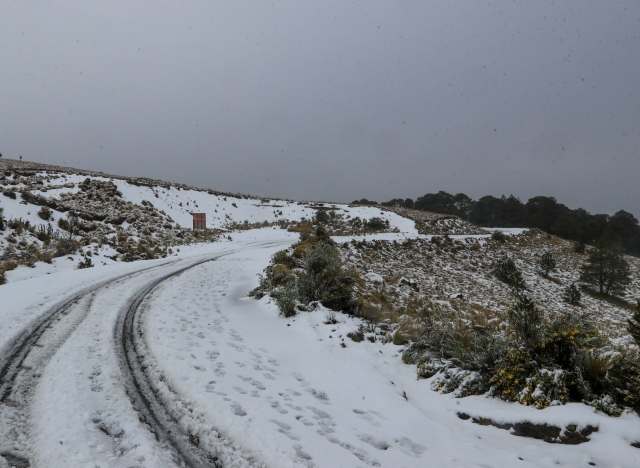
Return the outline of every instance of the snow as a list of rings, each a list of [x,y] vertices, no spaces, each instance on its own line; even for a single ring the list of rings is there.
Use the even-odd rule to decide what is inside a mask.
[[[118,314],[130,296],[155,279],[204,258],[224,255],[163,282],[152,294],[144,316],[149,365],[167,405],[182,416],[181,422],[200,437],[200,444],[224,454],[220,458],[229,466],[312,467],[575,466],[636,466],[640,461],[640,451],[629,444],[640,440],[640,417],[628,413],[619,418],[608,417],[578,403],[538,410],[485,397],[456,398],[433,391],[428,380],[416,380],[414,366],[401,364],[401,347],[390,344],[351,341],[346,335],[358,328],[359,320],[338,313],[339,324],[325,324],[327,312],[323,308],[285,320],[268,297],[258,301],[245,297],[273,253],[294,241],[295,235],[279,229],[263,229],[234,234],[232,242],[190,246],[168,259],[105,266],[86,270],[70,270],[21,280],[0,288],[1,317],[0,344],[3,350],[45,310],[82,289],[131,272],[137,276],[111,284],[77,306],[88,313],[44,367],[31,404],[31,430],[25,445],[34,466],[86,467],[175,466],[170,454],[140,422],[122,386],[113,333]],[[458,412],[509,424],[522,421],[557,425],[598,426],[590,441],[574,447],[514,436],[507,431],[458,418]],[[11,423],[0,415],[0,427]]]

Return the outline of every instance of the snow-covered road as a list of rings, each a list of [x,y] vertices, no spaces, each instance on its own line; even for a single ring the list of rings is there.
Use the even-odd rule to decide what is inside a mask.
[[[339,324],[324,324],[326,311],[320,310],[284,319],[267,297],[258,302],[245,296],[274,252],[294,242],[293,235],[280,230],[263,230],[234,235],[234,241],[184,249],[176,258],[63,273],[26,280],[1,288],[0,373],[0,424],[0,468],[8,460],[17,466],[50,467],[175,467],[179,466],[354,467],[451,467],[616,466],[623,467],[640,465],[640,451],[629,444],[640,439],[638,416],[627,415],[617,419],[593,413],[593,409],[577,403],[541,411],[482,397],[458,399],[429,390],[428,380],[416,381],[414,368],[400,363],[400,347],[389,344],[350,341],[345,335],[357,327],[357,319],[338,314]],[[510,420],[598,426],[590,442],[572,447],[512,435],[507,431],[458,419],[458,412]]]

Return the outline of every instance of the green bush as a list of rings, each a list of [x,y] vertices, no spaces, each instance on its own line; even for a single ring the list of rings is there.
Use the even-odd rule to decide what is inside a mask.
[[[491,237],[493,239],[502,243],[506,242],[506,236],[503,232],[499,231],[494,231]]]
[[[389,221],[378,217],[373,217],[364,223],[364,224],[367,229],[375,231],[380,231],[389,228]]]
[[[278,264],[287,266],[289,268],[294,268],[297,266],[297,262],[295,258],[288,253],[287,250],[282,250],[275,253],[271,258],[271,263],[274,265],[278,265]]]
[[[538,267],[540,271],[545,278],[548,277],[549,273],[556,269],[556,262],[554,257],[551,252],[544,252],[538,264]]]
[[[297,277],[298,294],[301,302],[307,304],[314,301],[320,301],[324,306],[334,310],[340,310],[350,313],[358,313],[360,306],[360,302],[353,293],[353,286],[357,278],[355,273],[343,269],[337,249],[325,242],[319,242],[307,250],[302,262],[302,270]]]
[[[526,284],[521,272],[517,267],[515,263],[511,258],[505,257],[497,261],[494,267],[493,272],[498,279],[512,287],[517,296],[521,291],[526,289]]]
[[[314,218],[315,222],[318,223],[327,223],[330,221],[330,217],[326,210],[317,210],[316,214]]]
[[[520,345],[526,347],[531,347],[536,345],[540,340],[542,328],[543,318],[542,314],[533,301],[526,296],[521,296],[509,310],[508,315],[508,321],[513,331],[515,338],[515,342]]]
[[[566,287],[563,293],[563,300],[567,303],[574,305],[578,305],[581,300],[581,293],[578,287],[574,283]]]
[[[267,294],[273,297],[282,313],[288,317],[296,314],[296,309],[317,301],[329,309],[352,313],[360,312],[361,302],[354,292],[354,286],[358,278],[355,273],[344,269],[337,249],[320,224],[313,235],[301,236],[301,242],[294,246],[292,255],[285,250],[277,252],[272,256],[271,263],[265,270],[265,274],[260,276],[260,285],[249,294],[254,297],[260,298]]]
[[[475,327],[449,313],[439,313],[429,317],[425,333],[421,339],[407,347],[403,355],[403,362],[416,364],[418,377],[423,378],[435,377],[432,383],[434,389],[460,396],[486,393],[499,398],[541,408],[573,401],[582,401],[610,415],[619,415],[626,407],[640,412],[640,356],[638,352],[615,352],[601,336],[596,328],[585,314],[567,313],[544,319],[535,302],[526,297],[520,297],[508,312],[508,333],[489,327]]]

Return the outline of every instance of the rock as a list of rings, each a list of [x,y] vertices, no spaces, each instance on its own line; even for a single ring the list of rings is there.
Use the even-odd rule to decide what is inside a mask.
[[[370,272],[368,272],[368,273],[364,275],[365,279],[369,282],[375,284],[383,284],[384,280],[382,276],[376,273]]]
[[[419,292],[419,288],[417,282],[403,277],[399,280],[399,284],[411,287],[414,291]]]
[[[351,339],[352,341],[356,342],[360,342],[364,340],[364,336],[363,333],[359,332],[351,332],[347,334],[347,337]]]

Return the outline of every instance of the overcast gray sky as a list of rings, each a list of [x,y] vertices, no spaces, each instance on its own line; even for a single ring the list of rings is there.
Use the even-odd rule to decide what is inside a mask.
[[[3,0],[0,4],[0,150],[5,156],[121,174],[146,176],[228,191],[278,197],[348,201],[364,197],[381,201],[443,190],[472,196],[512,194],[525,201],[534,195],[552,195],[570,207],[610,213],[623,208],[640,217],[640,6],[639,0],[497,1],[392,0],[338,1],[86,0]]]

